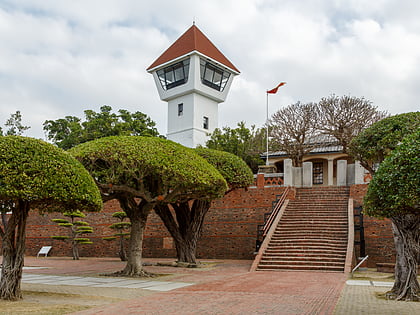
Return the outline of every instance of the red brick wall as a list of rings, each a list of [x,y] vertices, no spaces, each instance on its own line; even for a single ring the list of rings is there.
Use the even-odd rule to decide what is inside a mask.
[[[395,249],[392,232],[391,223],[390,219],[380,219],[364,215],[364,229],[366,252],[369,257],[367,262],[369,267],[375,268],[377,263],[395,263]],[[363,204],[363,198],[367,191],[367,185],[352,185],[350,191],[350,197],[354,199],[354,204],[356,207]],[[359,234],[357,230],[355,233],[355,239],[359,240]],[[359,254],[359,248],[357,245],[356,249],[356,253]]]
[[[255,188],[239,189],[230,193],[222,199],[214,201],[211,208],[207,214],[204,222],[202,234],[198,242],[197,253],[197,258],[217,258],[252,259],[255,248],[256,233],[257,225],[263,223],[264,213],[270,211],[272,202],[283,192],[284,187]],[[35,211],[30,214],[27,227],[27,255],[36,255],[40,248],[47,245],[53,246],[50,254],[54,256],[71,256],[71,248],[69,243],[50,239],[51,235],[63,235],[67,234],[67,229],[58,226],[50,220],[54,218],[62,218],[61,214],[44,214],[40,215]],[[80,246],[80,256],[117,256],[118,249],[116,241],[104,241],[102,237],[111,236],[113,232],[108,226],[116,220],[111,217],[111,213],[120,210],[118,203],[114,200],[106,203],[103,211],[99,213],[89,213],[83,220],[89,222],[95,232],[88,235],[94,244]],[[176,257],[172,239],[158,216],[153,213],[149,216],[144,236],[144,257]],[[290,197],[295,198],[293,189],[290,193]]]
[[[232,191],[222,199],[214,201],[205,219],[202,235],[198,241],[197,258],[210,258],[252,259],[255,246],[257,224],[263,224],[264,213],[269,211],[277,195],[282,193],[285,188],[279,187],[253,188]],[[47,245],[53,246],[50,254],[54,256],[71,256],[71,246],[66,242],[50,239],[51,235],[63,235],[68,231],[51,222],[51,218],[61,218],[60,214],[39,214],[35,211],[30,214],[27,227],[27,255],[36,255],[40,248]],[[101,237],[110,236],[114,233],[108,226],[117,221],[111,217],[111,213],[120,210],[118,203],[114,200],[106,203],[105,208],[101,213],[89,213],[84,220],[90,223],[95,232],[87,236],[93,240],[93,245],[80,245],[80,253],[81,257],[98,256],[117,257],[118,247],[116,241],[104,241]],[[366,252],[369,256],[368,263],[369,267],[375,267],[377,262],[395,262],[394,248],[390,220],[382,220],[365,216],[365,228]],[[175,250],[173,246],[172,239],[158,216],[153,213],[149,217],[144,236],[144,257],[175,257]],[[356,206],[361,205],[368,185],[353,185],[350,191],[351,196],[355,201]],[[294,189],[289,193],[289,198],[294,198]]]

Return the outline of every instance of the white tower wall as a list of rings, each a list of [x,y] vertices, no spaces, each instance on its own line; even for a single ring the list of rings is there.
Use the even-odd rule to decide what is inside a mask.
[[[168,102],[168,127],[167,138],[188,147],[195,147],[200,144],[204,145],[208,138],[208,134],[214,131],[214,130],[218,125],[218,102],[196,93],[192,93],[186,95],[180,96]],[[208,129],[204,129],[204,117],[208,117]],[[178,112],[179,103],[183,108],[181,116]]]

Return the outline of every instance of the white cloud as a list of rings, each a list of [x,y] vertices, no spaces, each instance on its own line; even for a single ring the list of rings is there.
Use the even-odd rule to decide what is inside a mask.
[[[82,117],[85,109],[97,109],[106,103],[116,109],[123,108],[133,111],[141,110],[155,120],[161,133],[166,133],[166,104],[159,100],[152,77],[144,70],[195,21],[198,26],[241,71],[241,75],[236,78],[226,102],[219,107],[219,126],[233,125],[242,120],[260,126],[265,122],[266,90],[283,80],[288,82],[276,95],[270,96],[270,112],[297,101],[310,102],[331,94],[363,96],[380,108],[395,113],[420,110],[420,21],[416,14],[420,9],[420,2],[414,0],[346,1],[308,0],[304,1],[284,0],[225,0],[203,1],[183,0],[179,1],[89,0],[62,1],[52,0],[2,0],[0,4],[0,111],[0,124],[17,110],[21,110],[25,122],[33,127],[27,134],[43,138],[42,123],[48,119],[55,119],[70,115]]]

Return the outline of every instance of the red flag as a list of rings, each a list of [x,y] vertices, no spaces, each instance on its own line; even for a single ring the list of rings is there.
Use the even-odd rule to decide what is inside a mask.
[[[276,87],[271,90],[268,90],[267,93],[272,94],[278,93],[277,92],[278,88],[286,84],[286,82],[281,82],[281,83],[276,86]]]

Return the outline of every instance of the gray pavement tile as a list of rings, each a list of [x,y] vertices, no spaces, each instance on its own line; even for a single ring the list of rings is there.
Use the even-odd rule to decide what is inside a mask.
[[[23,280],[24,283],[43,284],[57,284],[57,280],[51,279],[30,279],[28,280]]]
[[[86,286],[101,288],[102,287],[131,288],[138,288],[156,291],[168,291],[193,284],[189,283],[183,283],[162,281],[142,280],[135,280],[123,278],[105,277],[107,278],[91,277],[69,276],[65,276],[26,274],[22,277],[22,282],[36,284],[59,285]]]
[[[353,285],[366,286],[370,286],[372,285],[371,281],[365,280],[347,280],[346,283],[348,285]]]
[[[152,286],[147,288],[148,290],[157,291],[168,291],[184,287],[192,285],[193,284],[185,283],[170,283],[172,284],[158,285]]]
[[[391,287],[395,284],[393,282],[377,281],[372,281],[373,285],[376,287]]]
[[[124,282],[109,283],[103,285],[105,286],[108,287],[120,287],[122,288],[130,286],[137,286],[140,288],[148,287],[154,285],[155,282],[149,281],[151,282],[144,282],[128,281],[126,281]]]

